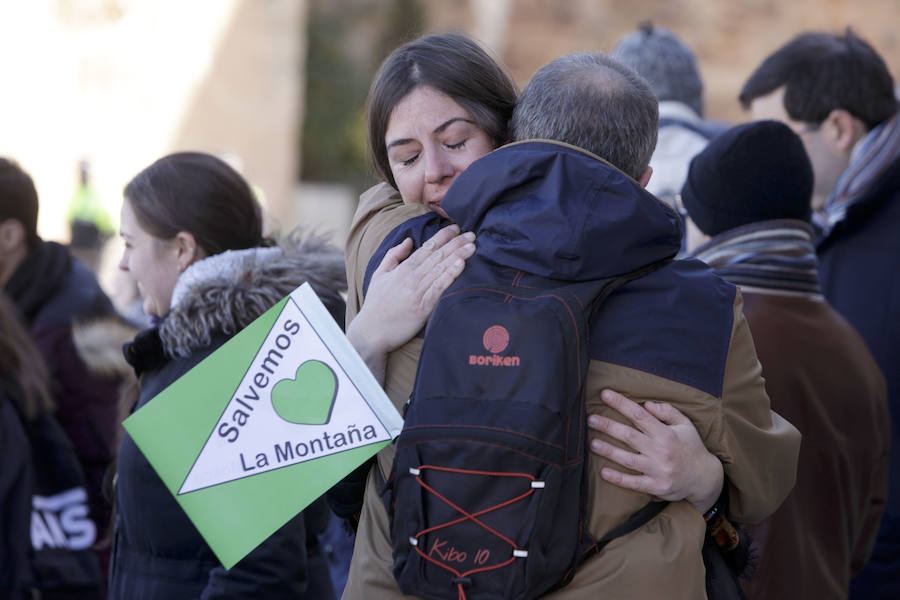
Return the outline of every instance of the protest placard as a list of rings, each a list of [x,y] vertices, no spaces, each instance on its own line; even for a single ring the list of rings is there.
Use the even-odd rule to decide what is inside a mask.
[[[125,428],[225,567],[229,568],[347,474],[399,435],[403,420],[308,284],[303,284],[124,421]]]

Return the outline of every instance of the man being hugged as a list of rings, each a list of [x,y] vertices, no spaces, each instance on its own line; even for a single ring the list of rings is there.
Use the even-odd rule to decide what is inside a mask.
[[[724,465],[729,515],[739,521],[756,522],[775,510],[793,486],[800,437],[795,428],[771,411],[743,310],[741,293],[697,260],[665,262],[679,251],[682,235],[678,215],[644,189],[652,173],[648,165],[657,138],[657,100],[642,79],[604,54],[578,54],[561,57],[538,71],[520,97],[509,128],[516,142],[491,153],[460,174],[439,205],[462,229],[478,235],[477,258],[508,268],[510,280],[501,283],[526,288],[535,277],[571,282],[614,277],[660,262],[659,268],[616,289],[590,321],[587,349],[590,358],[585,397],[587,412],[605,417],[605,432],[593,435],[620,451],[616,436],[621,416],[600,398],[609,387],[640,403],[653,399],[669,401],[688,416],[708,449]],[[646,597],[703,598],[706,592],[701,549],[707,527],[690,488],[645,525],[615,540],[579,565],[569,584],[549,593],[546,598]],[[407,540],[390,540],[389,516],[379,496],[379,481],[388,476],[395,449],[387,448],[370,476],[345,598],[402,598],[393,574],[392,550]],[[653,495],[610,485],[599,471],[615,463],[594,455],[589,469],[586,521],[595,540],[607,535],[653,499]],[[368,273],[374,271],[387,249],[410,236],[418,245],[444,222],[437,212],[416,217],[396,227],[380,225],[377,211],[353,235],[371,235],[380,228],[385,241],[369,262]],[[409,397],[422,343],[416,339],[390,355],[386,380],[388,393],[398,406]],[[700,461],[691,475],[719,468]]]

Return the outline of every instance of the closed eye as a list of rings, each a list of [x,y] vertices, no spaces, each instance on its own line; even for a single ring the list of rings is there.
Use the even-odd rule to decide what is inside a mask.
[[[419,155],[418,153],[406,160],[400,162],[404,166],[409,166],[414,163],[417,159]]]
[[[454,150],[461,149],[465,146],[467,140],[465,139],[455,144],[446,144],[447,148]]]

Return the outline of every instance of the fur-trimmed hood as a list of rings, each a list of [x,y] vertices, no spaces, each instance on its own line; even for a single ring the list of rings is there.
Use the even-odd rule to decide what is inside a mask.
[[[117,314],[104,317],[82,321],[76,321],[72,327],[72,340],[78,354],[90,372],[102,377],[115,377],[126,378],[134,375],[121,351],[122,346],[134,338],[139,331]]]
[[[174,289],[171,310],[159,323],[159,334],[165,354],[170,358],[182,358],[210,345],[214,336],[221,334],[232,335],[246,326],[302,283],[308,282],[336,320],[342,327],[344,302],[341,295],[346,289],[345,267],[342,253],[320,236],[295,231],[281,240],[277,246],[227,251],[194,263],[182,273]]]

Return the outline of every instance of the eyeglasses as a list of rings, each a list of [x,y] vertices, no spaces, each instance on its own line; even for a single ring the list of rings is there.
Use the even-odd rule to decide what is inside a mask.
[[[818,131],[821,127],[822,123],[808,123],[798,129],[794,130],[797,135],[801,137],[807,133]]]

